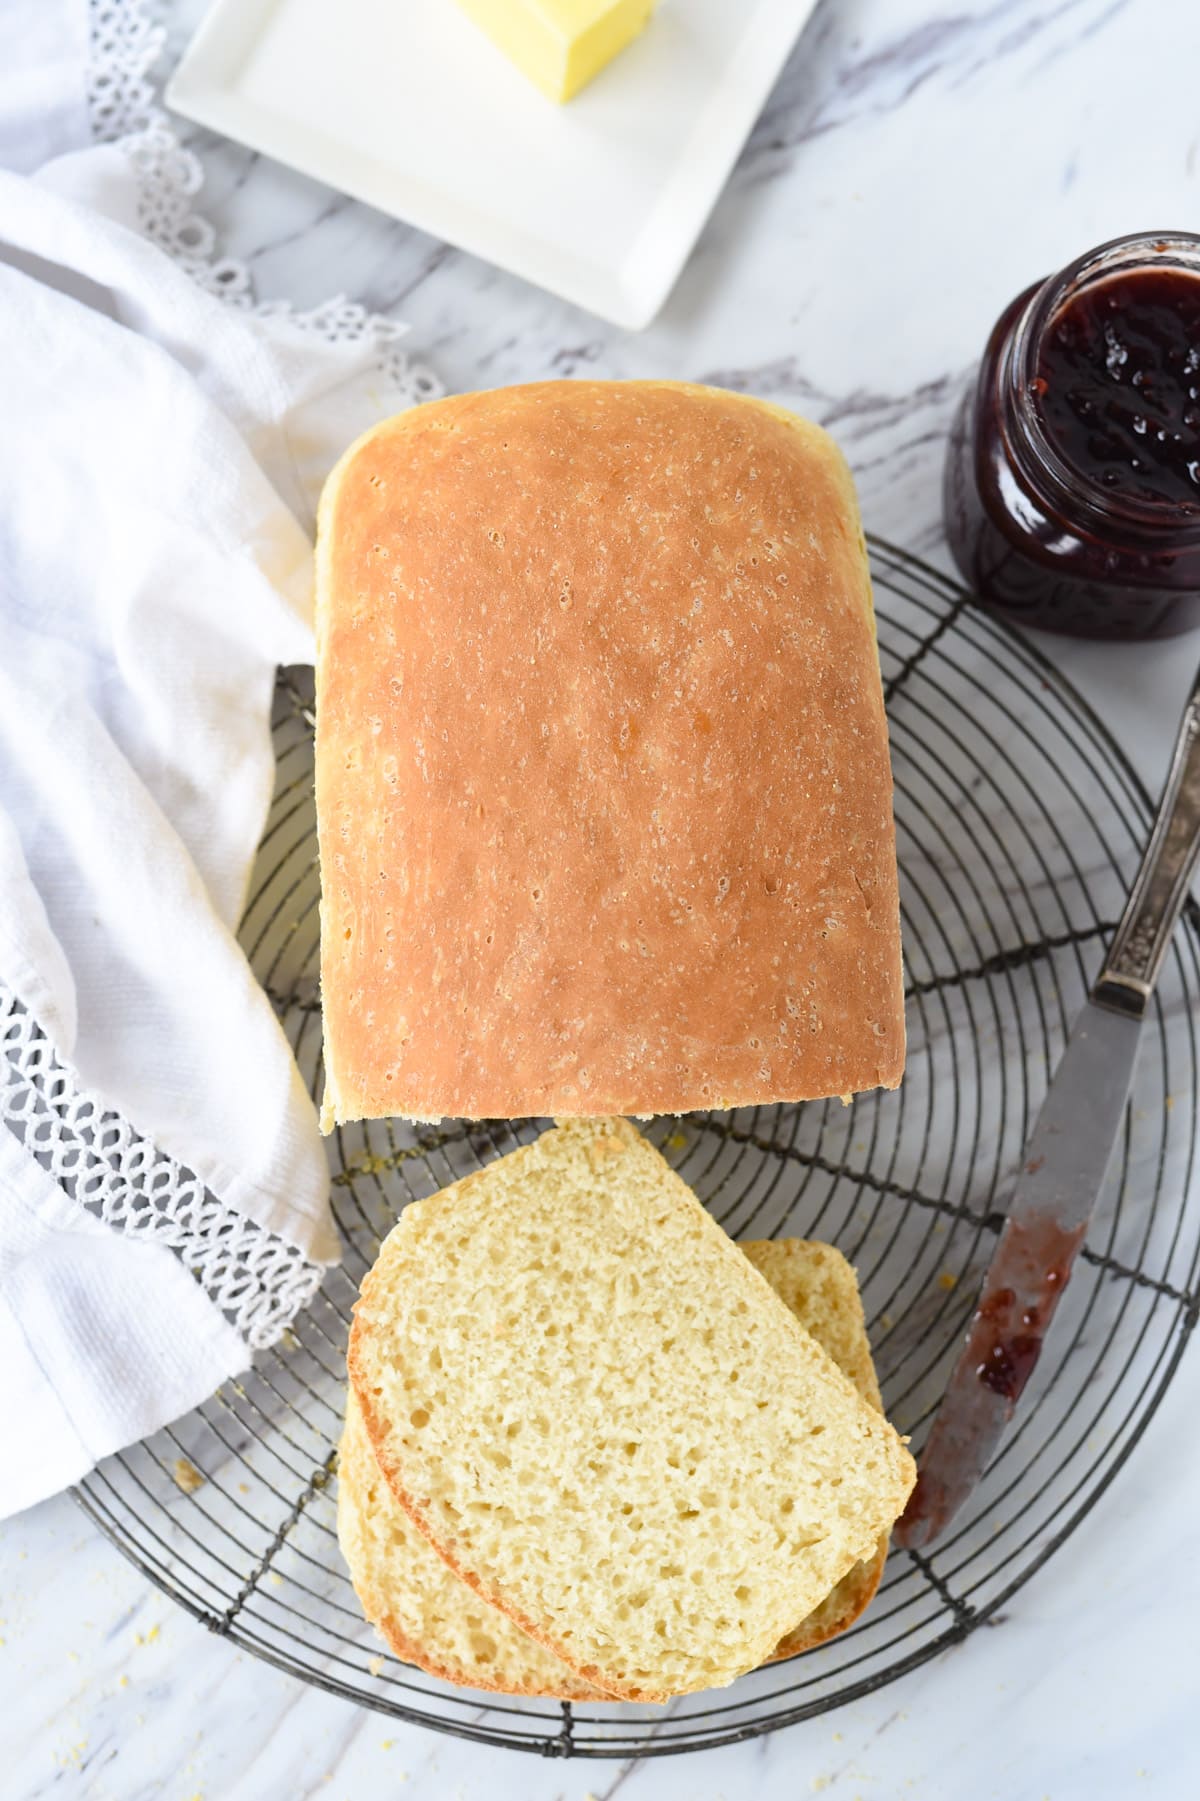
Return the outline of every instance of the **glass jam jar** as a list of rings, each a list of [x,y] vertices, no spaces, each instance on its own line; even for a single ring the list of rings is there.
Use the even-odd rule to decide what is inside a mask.
[[[1200,236],[1161,233],[1125,237],[1103,245],[1017,297],[998,320],[953,423],[945,471],[945,523],[951,550],[966,580],[987,607],[1021,624],[1070,635],[1124,640],[1175,635],[1200,625]]]

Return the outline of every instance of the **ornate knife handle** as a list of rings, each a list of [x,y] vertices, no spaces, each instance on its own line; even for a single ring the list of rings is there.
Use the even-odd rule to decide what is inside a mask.
[[[1092,992],[1093,1001],[1121,1012],[1144,1015],[1171,938],[1187,895],[1200,853],[1200,678],[1198,674],[1184,711],[1165,788],[1146,849],[1122,917],[1108,951],[1106,963]]]

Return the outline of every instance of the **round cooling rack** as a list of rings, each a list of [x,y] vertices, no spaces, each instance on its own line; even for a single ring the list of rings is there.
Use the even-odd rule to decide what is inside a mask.
[[[661,1754],[724,1744],[809,1717],[878,1687],[971,1634],[1021,1586],[1080,1523],[1134,1448],[1163,1394],[1197,1317],[1200,1185],[1192,1182],[1198,1082],[1195,1020],[1200,1009],[1200,935],[1194,906],[1177,933],[1144,1041],[1118,1152],[1059,1316],[1015,1424],[970,1505],[929,1556],[893,1550],[878,1597],[857,1627],[829,1645],[665,1707],[518,1700],[453,1688],[389,1656],[363,1621],[337,1549],[334,1499],[348,1320],[359,1282],[400,1209],[536,1134],[546,1122],[448,1123],[438,1130],[389,1121],[344,1128],[330,1142],[333,1202],[346,1256],[284,1339],[186,1420],[102,1464],[76,1491],[89,1515],[154,1582],[216,1632],[293,1674],[374,1709],[487,1743],[553,1755]],[[857,1267],[887,1412],[919,1449],[955,1358],[1029,1128],[1119,910],[1149,827],[1149,800],[1124,757],[1080,698],[1025,640],[969,607],[963,591],[904,553],[877,541],[871,549],[893,759],[908,995],[908,1071],[897,1093],[654,1121],[652,1137],[732,1236],[804,1235],[836,1243]],[[278,785],[242,938],[316,1097],[321,1084],[310,673],[288,672],[277,694]]]

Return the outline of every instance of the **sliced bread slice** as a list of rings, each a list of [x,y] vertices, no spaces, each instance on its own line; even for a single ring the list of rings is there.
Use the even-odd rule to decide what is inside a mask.
[[[902,1510],[916,1473],[902,1442],[792,1315],[660,1156],[624,1119],[570,1122],[403,1213],[362,1288],[348,1349],[349,1374],[377,1460],[398,1500],[456,1573],[594,1685],[620,1698],[650,1700],[726,1683],[762,1661],[863,1557]]]
[[[462,1581],[442,1559],[393,1496],[376,1462],[353,1391],[349,1393],[338,1461],[337,1525],[339,1542],[364,1614],[399,1658],[453,1684],[511,1694],[573,1700],[607,1698]]]
[[[377,1465],[352,1390],[339,1452],[337,1518],[340,1545],[365,1614],[398,1656],[451,1683],[514,1694],[576,1700],[612,1698],[587,1683],[454,1574],[392,1495]],[[871,1404],[881,1406],[853,1270],[836,1248],[793,1238],[738,1246]],[[825,1641],[852,1624],[870,1601],[880,1580],[888,1543],[885,1533],[871,1557],[853,1567],[823,1602],[782,1641],[772,1656],[786,1658]]]
[[[837,1248],[805,1239],[746,1241],[738,1246],[794,1314],[853,1383],[862,1398],[882,1413],[883,1409],[855,1273]],[[825,1642],[848,1629],[869,1605],[881,1582],[890,1536],[883,1531],[874,1550],[837,1583],[831,1593],[787,1634],[774,1651],[770,1661],[786,1659]]]

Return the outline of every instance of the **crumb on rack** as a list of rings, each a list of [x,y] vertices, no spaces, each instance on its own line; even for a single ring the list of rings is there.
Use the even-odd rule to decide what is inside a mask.
[[[352,1159],[346,1167],[346,1173],[373,1175],[383,1173],[392,1167],[392,1157],[385,1155],[364,1152]]]
[[[957,1285],[958,1278],[952,1271],[944,1270],[939,1273],[937,1280],[939,1287],[948,1292],[953,1290]]]
[[[172,1469],[173,1478],[177,1486],[186,1494],[192,1494],[202,1486],[205,1480],[204,1476],[187,1458],[179,1457],[174,1462]]]

